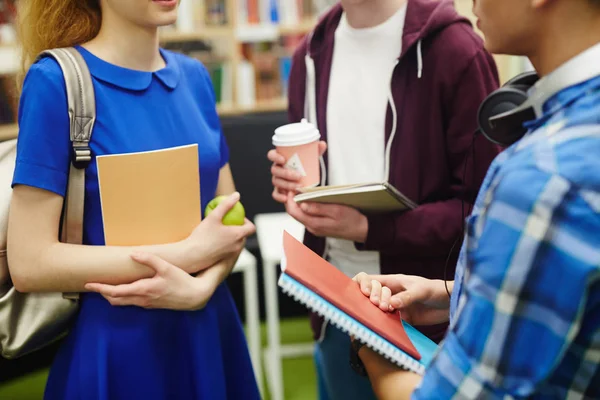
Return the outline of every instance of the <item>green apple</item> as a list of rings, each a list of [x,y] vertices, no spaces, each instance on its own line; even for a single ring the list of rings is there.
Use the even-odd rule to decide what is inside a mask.
[[[227,212],[222,221],[224,225],[243,225],[245,221],[245,210],[243,206],[239,200],[232,208],[231,210]],[[222,196],[218,196],[211,200],[207,205],[205,209],[205,217],[209,215],[219,204],[222,201],[228,197],[223,195]]]

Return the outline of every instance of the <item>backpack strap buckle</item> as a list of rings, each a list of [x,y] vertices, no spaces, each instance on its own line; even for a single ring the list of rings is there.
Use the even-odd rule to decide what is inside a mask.
[[[72,162],[74,167],[78,169],[83,169],[88,166],[92,159],[92,152],[90,147],[86,144],[73,144],[72,149]]]

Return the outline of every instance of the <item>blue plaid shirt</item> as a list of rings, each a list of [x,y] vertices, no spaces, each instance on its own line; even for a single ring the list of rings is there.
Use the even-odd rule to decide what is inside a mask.
[[[545,399],[562,398],[585,399],[600,398],[600,78],[596,78],[560,92],[544,104],[543,116],[529,124],[529,132],[526,137],[499,155],[490,168],[473,211],[467,223],[467,234],[458,266],[452,304],[450,330],[412,399],[500,399],[523,398]]]

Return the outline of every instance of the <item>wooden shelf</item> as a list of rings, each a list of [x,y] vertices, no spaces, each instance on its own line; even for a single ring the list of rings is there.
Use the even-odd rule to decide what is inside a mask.
[[[11,139],[16,138],[18,133],[18,128],[17,124],[3,124],[5,125],[0,125],[0,141],[3,141]]]
[[[272,112],[285,111],[287,108],[287,99],[281,98],[282,99],[277,99],[265,101],[258,101],[255,105],[251,106],[236,106],[228,104],[220,104],[217,106],[217,110],[220,116],[233,116],[243,114],[251,113]]]
[[[279,25],[279,34],[283,36],[288,35],[301,35],[306,34],[312,31],[316,24],[316,20],[305,20],[296,25]]]
[[[311,31],[315,25],[315,21],[311,20],[307,20],[295,25],[272,25],[268,24],[242,25],[233,30],[230,26],[216,27],[204,27],[192,32],[182,32],[175,30],[165,30],[160,33],[160,38],[161,42],[191,41],[221,38],[234,38],[239,41],[244,42],[267,41],[272,41],[277,40],[279,36],[296,35],[302,35]]]

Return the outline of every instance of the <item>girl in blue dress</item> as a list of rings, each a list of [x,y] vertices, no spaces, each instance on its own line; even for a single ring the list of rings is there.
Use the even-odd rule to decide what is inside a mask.
[[[214,196],[235,193],[228,161],[228,149],[220,129],[210,77],[200,62],[159,48],[157,27],[176,22],[178,0],[29,0],[19,4],[25,69],[18,117],[20,126],[9,229],[11,271],[15,286],[23,292],[82,292],[79,315],[52,366],[45,394],[45,399],[162,399],[259,399],[259,394],[241,324],[225,280],[254,227],[248,220],[244,226],[223,226],[221,218],[240,197],[233,194],[201,223],[187,239],[177,243],[135,248],[105,246],[95,160],[86,169],[84,245],[59,244],[57,234],[68,177],[71,149],[65,83],[59,65],[50,57],[33,62],[37,53],[48,48],[75,46],[90,67],[98,112],[90,147],[94,156],[154,150],[197,143],[199,150],[202,210]]]

